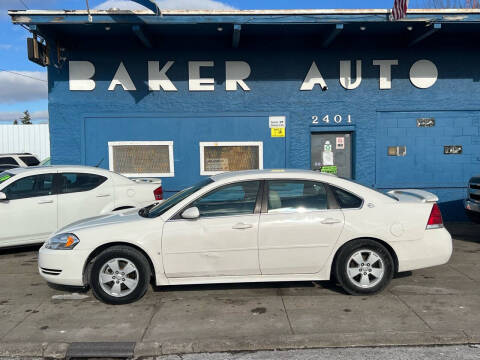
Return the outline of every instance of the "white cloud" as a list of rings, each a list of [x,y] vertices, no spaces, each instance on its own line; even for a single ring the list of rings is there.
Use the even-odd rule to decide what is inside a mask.
[[[19,102],[36,100],[47,99],[48,94],[47,81],[47,72],[29,71],[19,71],[11,70],[11,72],[0,71],[0,103],[5,103],[10,104]],[[38,79],[42,80],[44,81],[39,81]]]
[[[231,10],[235,8],[222,2],[213,0],[156,0],[157,5],[161,9],[184,9],[213,10]],[[96,9],[102,9],[106,10],[112,8],[116,8],[122,10],[145,10],[146,8],[139,4],[132,1],[120,0],[107,0],[96,7]]]
[[[12,45],[10,44],[0,44],[0,50],[8,50],[12,48]]]
[[[4,112],[0,112],[0,122],[8,124],[13,124],[13,122],[16,118],[17,120],[23,115],[23,111],[2,111]],[[48,111],[46,110],[42,110],[38,111],[34,111],[30,113],[33,122],[47,122],[48,120]]]

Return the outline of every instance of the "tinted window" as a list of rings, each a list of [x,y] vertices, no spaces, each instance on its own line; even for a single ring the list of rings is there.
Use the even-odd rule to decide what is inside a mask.
[[[0,165],[18,165],[17,161],[14,158],[10,157],[1,157],[0,160]]]
[[[8,172],[3,172],[1,173],[0,174],[0,184],[1,184],[9,179],[15,175]]]
[[[251,181],[249,182],[242,182],[224,186],[205,195],[191,204],[190,206],[196,206],[199,210],[201,217],[221,216],[247,214],[253,214],[254,212],[260,181]]]
[[[82,192],[91,190],[97,187],[107,180],[107,178],[99,175],[83,173],[60,173],[61,181],[61,193],[67,193]]]
[[[28,166],[35,166],[39,165],[40,162],[36,157],[32,156],[21,156],[20,159]]]
[[[3,191],[6,195],[8,200],[12,200],[19,199],[42,196],[53,195],[53,174],[42,174],[22,178],[16,181],[10,185]]]
[[[362,199],[348,192],[338,188],[331,186],[331,188],[334,193],[338,203],[341,208],[359,208],[362,204]]]
[[[321,183],[307,181],[277,180],[268,182],[269,189],[268,194],[268,213],[283,212],[301,212],[327,209],[327,197],[325,185]]]

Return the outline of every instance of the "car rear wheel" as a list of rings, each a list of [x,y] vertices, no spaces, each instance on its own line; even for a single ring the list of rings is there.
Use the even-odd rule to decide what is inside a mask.
[[[136,249],[126,246],[114,246],[103,251],[95,258],[90,275],[90,285],[96,298],[104,302],[111,304],[125,304],[133,302],[141,298],[147,290],[151,273],[149,264],[145,256]]]
[[[384,289],[392,279],[394,270],[394,266],[392,257],[387,249],[379,243],[368,239],[363,239],[347,243],[340,251],[338,255],[334,270],[336,278],[345,291],[353,295],[365,295],[378,293]]]

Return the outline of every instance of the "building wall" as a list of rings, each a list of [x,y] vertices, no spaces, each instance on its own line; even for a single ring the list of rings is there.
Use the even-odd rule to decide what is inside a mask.
[[[268,143],[263,167],[310,168],[310,135],[317,131],[353,131],[354,178],[359,182],[382,189],[405,187],[425,188],[438,194],[447,219],[454,220],[463,219],[462,203],[466,184],[471,175],[480,173],[480,123],[478,50],[461,47],[446,49],[439,43],[417,48],[376,48],[374,43],[358,45],[337,41],[331,49],[320,49],[308,44],[271,45],[258,43],[240,48],[203,46],[187,42],[182,46],[147,49],[136,43],[127,41],[121,44],[90,41],[84,45],[81,41],[67,53],[67,59],[91,61],[95,66],[95,89],[91,91],[69,91],[68,61],[60,69],[49,67],[49,109],[53,164],[67,163],[108,166],[108,141],[131,140],[174,140],[175,178],[164,178],[164,189],[169,193],[200,179],[198,141],[262,140]],[[179,91],[148,91],[147,60],[159,60],[162,67],[168,60],[176,61],[167,73]],[[246,82],[251,90],[225,91],[225,61],[247,61],[252,71]],[[435,63],[439,73],[437,82],[429,89],[420,89],[412,85],[409,75],[411,65],[421,59],[427,59]],[[215,67],[202,69],[201,76],[215,78],[215,91],[188,91],[188,61],[214,60]],[[352,76],[355,80],[355,60],[362,60],[362,83],[354,90],[345,90],[339,82],[339,60],[352,60]],[[300,91],[300,86],[314,60],[328,85],[328,91],[322,91],[318,85],[311,91]],[[124,64],[136,87],[136,91],[125,91],[118,85],[113,92],[107,90],[121,60]],[[379,90],[379,67],[373,65],[373,60],[396,59],[399,66],[392,66],[392,88]],[[285,139],[271,139],[268,124],[268,115],[285,115],[287,120]],[[407,155],[402,158],[386,157],[387,145],[407,145]],[[416,127],[417,117],[432,117],[436,119],[436,127],[421,129]],[[443,145],[463,145],[463,153],[459,155],[443,155]],[[329,114],[330,123],[312,123],[312,115],[322,119]],[[344,120],[338,124],[331,120],[338,114]],[[351,123],[344,122],[350,114]]]
[[[34,154],[41,160],[42,160],[50,156],[49,125],[47,124],[33,124],[31,125],[0,125],[0,153],[21,153],[26,152]]]

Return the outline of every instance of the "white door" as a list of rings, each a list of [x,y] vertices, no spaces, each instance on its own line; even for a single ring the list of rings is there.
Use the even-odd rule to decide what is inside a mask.
[[[6,194],[7,200],[0,201],[0,246],[18,245],[23,244],[44,242],[50,234],[57,230],[57,195],[54,194],[54,174],[41,174],[30,176],[20,178],[0,191]]]
[[[111,179],[97,174],[76,172],[70,173],[59,173],[60,180],[59,181],[60,190],[58,198],[59,207],[58,217],[59,227],[63,227],[79,220],[100,215],[108,212],[114,209],[114,198],[113,183]]]
[[[175,217],[165,223],[162,238],[162,249],[165,270],[167,277],[229,276],[246,275],[260,275],[257,240],[259,216],[255,211],[260,181],[250,181],[227,185],[212,191],[192,203],[187,207],[198,207],[201,216],[193,220],[189,220]]]
[[[343,228],[344,222],[344,217],[341,209],[329,209],[329,203],[326,186],[321,183],[308,181],[286,180],[274,180],[266,182],[267,200],[267,212],[261,214],[259,229],[259,258],[262,275],[277,274],[306,274],[319,272],[329,255]]]

